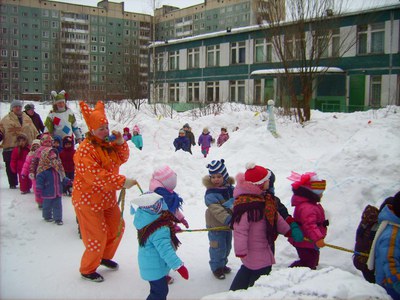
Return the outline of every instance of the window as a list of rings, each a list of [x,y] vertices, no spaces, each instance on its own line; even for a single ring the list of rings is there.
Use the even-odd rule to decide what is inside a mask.
[[[332,41],[331,39],[332,49],[331,47],[332,54],[330,54],[334,57],[339,57],[340,55],[340,30],[338,29],[334,29],[332,32],[332,37],[331,35]]]
[[[207,102],[219,102],[219,82],[207,82],[207,94],[206,96]]]
[[[190,69],[195,68],[199,68],[199,64],[200,54],[199,48],[190,48],[192,49],[188,49],[188,68]]]
[[[220,66],[220,45],[215,45],[211,46],[207,46],[207,67],[213,67]]]
[[[245,97],[245,81],[243,80],[239,80],[237,81],[230,81],[230,101],[244,103]]]
[[[164,65],[163,58],[163,53],[157,53],[156,55],[156,59],[155,64],[157,72],[158,71],[162,71],[163,69],[163,63]]]
[[[179,51],[171,51],[173,52],[169,52],[169,70],[178,70],[179,68]]]
[[[188,102],[199,102],[199,93],[200,89],[199,88],[199,84],[198,82],[194,83],[195,82],[189,82],[188,85],[188,89],[187,93],[188,97]]]
[[[169,101],[172,102],[179,102],[179,83],[173,83],[169,84]]]
[[[256,63],[260,63],[271,62],[272,60],[272,44],[269,40],[263,39],[256,39],[255,42],[255,61]]]
[[[19,54],[18,50],[13,50],[11,51],[12,57],[16,58],[20,55]]]
[[[359,55],[374,53],[384,53],[384,47],[385,27],[383,22],[380,23],[376,23],[367,25],[359,25],[357,28],[357,50]]]
[[[235,42],[231,43],[231,64],[240,64],[245,63],[245,42]]]
[[[254,88],[255,86],[254,93],[254,99],[253,104],[258,105],[262,103],[261,86],[261,81],[260,79],[256,79],[254,82]]]
[[[371,76],[370,79],[370,106],[377,108],[381,106],[381,86],[382,88],[381,76],[379,75],[377,76]]]
[[[301,34],[291,35],[290,34],[285,36],[285,45],[284,43],[285,51],[285,57],[287,60],[300,59],[302,58],[302,54],[305,50],[305,37],[304,33],[299,33]]]
[[[157,91],[158,99],[155,99],[157,103],[158,102],[162,102],[164,98],[164,92],[163,85],[157,85],[156,89]]]

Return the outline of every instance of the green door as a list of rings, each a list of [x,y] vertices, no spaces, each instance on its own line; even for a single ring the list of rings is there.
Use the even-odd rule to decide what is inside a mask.
[[[274,95],[274,79],[272,78],[267,78],[269,79],[265,79],[264,97],[264,98],[266,102],[270,99],[273,99],[275,102]]]
[[[349,112],[360,111],[364,110],[365,102],[364,104],[365,96],[365,75],[351,75],[350,77],[349,98]]]

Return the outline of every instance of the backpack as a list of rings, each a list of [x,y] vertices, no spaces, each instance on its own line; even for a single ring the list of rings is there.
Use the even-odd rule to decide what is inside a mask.
[[[360,252],[369,254],[371,249],[372,244],[378,227],[378,220],[379,210],[375,206],[367,205],[362,213],[361,220],[357,229],[356,234],[355,252]],[[375,279],[374,270],[368,270],[367,263],[368,257],[355,253],[353,256],[353,263],[355,267],[362,272],[365,279],[371,283],[375,283]]]

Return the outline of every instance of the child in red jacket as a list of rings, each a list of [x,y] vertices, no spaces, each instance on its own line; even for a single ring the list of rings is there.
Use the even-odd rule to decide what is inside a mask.
[[[72,183],[74,177],[74,173],[75,167],[73,159],[75,152],[72,136],[65,136],[62,141],[62,150],[59,155],[63,166],[65,171],[66,177],[70,179]],[[72,185],[67,185],[63,187],[63,193],[69,196],[71,196],[72,192]]]
[[[24,133],[20,133],[17,137],[17,146],[13,149],[11,157],[10,167],[13,172],[18,174],[18,179],[20,184],[20,188],[21,194],[25,194],[29,193],[32,186],[32,183],[29,177],[23,176],[22,173],[23,167],[27,156],[30,151],[30,147],[29,146],[27,137]]]

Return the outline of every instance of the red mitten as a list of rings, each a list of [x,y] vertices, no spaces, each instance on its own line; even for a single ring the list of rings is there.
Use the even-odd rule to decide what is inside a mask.
[[[187,228],[189,228],[189,225],[185,218],[184,217],[181,221],[182,224]]]
[[[321,248],[327,245],[325,243],[324,240],[324,239],[321,239],[317,241],[316,240],[315,245],[319,248]]]
[[[184,279],[188,280],[189,278],[189,274],[187,268],[183,265],[176,270]]]
[[[290,225],[291,224],[296,221],[294,219],[293,217],[289,215],[285,220],[287,223],[288,224]]]
[[[182,231],[182,229],[177,225],[175,225],[174,228],[176,233]]]

